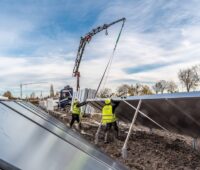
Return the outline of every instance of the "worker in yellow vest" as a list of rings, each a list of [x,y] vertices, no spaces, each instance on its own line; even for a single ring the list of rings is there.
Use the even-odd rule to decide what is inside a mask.
[[[114,113],[115,109],[116,109],[117,105],[111,104],[111,99],[106,99],[105,102],[105,104],[102,109],[102,124],[106,126],[105,129],[105,134],[104,143],[108,143],[107,136],[108,138],[108,132],[112,129],[110,128],[114,127],[114,129],[116,133],[117,134],[115,134],[118,139],[118,133],[119,129],[118,131],[117,119]]]
[[[72,104],[72,118],[70,124],[70,129],[72,127],[75,121],[77,121],[79,125],[79,129],[81,130],[81,124],[80,119],[81,111],[80,107],[88,103],[86,102],[84,102],[80,103],[77,98],[75,98]]]

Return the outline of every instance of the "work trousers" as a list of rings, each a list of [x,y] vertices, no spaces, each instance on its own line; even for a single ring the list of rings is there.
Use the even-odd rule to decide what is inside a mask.
[[[108,134],[111,130],[112,126],[114,128],[115,132],[115,137],[118,138],[119,137],[119,133],[118,130],[119,132],[118,127],[116,120],[115,122],[109,123],[106,124],[105,132],[104,143],[108,143]]]
[[[77,114],[72,114],[72,118],[70,124],[70,126],[71,128],[76,120],[79,124],[79,129],[81,129],[81,125],[79,115]]]
[[[115,121],[111,123],[107,123],[106,125],[105,132],[106,132],[110,131],[112,127],[113,127],[116,132],[118,133],[118,126],[116,121]]]

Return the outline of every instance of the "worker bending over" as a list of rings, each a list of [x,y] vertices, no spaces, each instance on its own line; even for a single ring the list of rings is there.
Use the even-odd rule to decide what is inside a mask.
[[[80,107],[85,105],[86,104],[88,103],[86,102],[84,102],[80,103],[77,98],[75,98],[72,104],[72,118],[70,123],[70,127],[71,129],[75,121],[77,121],[79,125],[79,130],[81,130],[81,122],[80,121],[81,111]]]
[[[105,104],[102,109],[102,124],[105,125],[106,125],[105,130],[105,134],[104,143],[108,143],[107,137],[108,139],[108,132],[112,129],[110,128],[114,127],[115,133],[115,137],[118,138],[118,132],[119,134],[118,126],[116,120],[117,122],[116,114],[115,116],[114,112],[118,104],[111,103],[111,99],[106,99],[105,102]]]

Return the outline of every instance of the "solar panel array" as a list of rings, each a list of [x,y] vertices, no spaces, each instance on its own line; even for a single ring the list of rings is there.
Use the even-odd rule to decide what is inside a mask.
[[[0,101],[0,159],[20,169],[38,170],[42,170],[46,169],[50,170],[61,169],[66,169],[73,170],[71,169],[92,170],[111,169],[115,170],[122,169],[126,169],[126,168],[103,153],[83,139],[83,138],[60,122],[39,108],[29,103],[21,101]]]
[[[139,100],[142,100],[140,111],[144,113],[149,117],[166,129],[172,132],[180,133],[181,134],[188,135],[195,138],[200,137],[200,92],[192,92],[190,93],[185,93],[163,94],[156,95],[138,96],[133,96],[125,98],[113,98],[114,102],[119,104],[116,110],[116,114],[119,119],[127,122],[131,122],[134,114],[135,110],[125,103],[124,100],[131,104],[132,106],[137,107]],[[150,128],[159,128],[158,126],[147,118],[140,114],[139,113],[137,118],[136,123],[141,124]],[[89,99],[90,105],[100,110],[104,104],[104,99],[95,99],[90,101]]]

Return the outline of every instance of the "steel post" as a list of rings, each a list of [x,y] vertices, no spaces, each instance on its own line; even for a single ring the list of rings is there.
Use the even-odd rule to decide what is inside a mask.
[[[133,126],[135,123],[138,113],[139,110],[142,102],[142,100],[139,100],[139,102],[137,106],[137,108],[133,117],[131,125],[129,129],[129,131],[126,138],[125,142],[122,148],[122,156],[123,158],[127,158],[127,144],[132,130]],[[124,100],[125,103],[128,104],[128,102]]]

